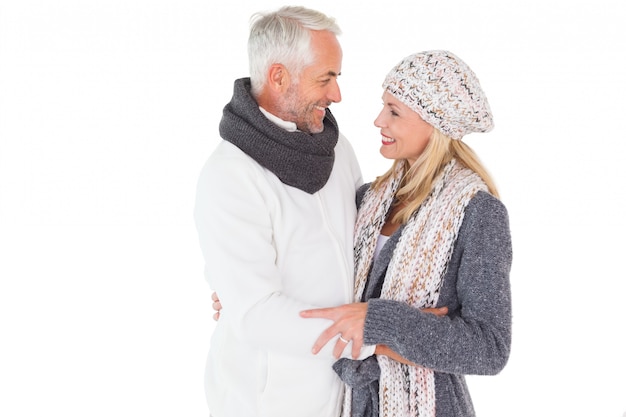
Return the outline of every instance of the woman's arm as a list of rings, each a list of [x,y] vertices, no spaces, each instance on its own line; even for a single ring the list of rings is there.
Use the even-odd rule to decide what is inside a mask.
[[[503,368],[508,359],[511,341],[511,306],[509,276],[512,254],[507,212],[501,202],[486,193],[478,193],[468,206],[444,283],[450,285],[456,299],[448,317],[439,318],[426,314],[404,303],[390,300],[369,299],[364,329],[364,344],[384,344],[408,360],[422,366],[442,372],[462,374],[495,374]],[[440,298],[440,302],[448,302]]]
[[[312,350],[316,355],[327,343],[338,335],[340,336],[336,343],[333,351],[334,357],[339,358],[342,354],[343,350],[347,347],[346,341],[352,341],[352,358],[357,359],[363,343],[363,334],[364,324],[367,312],[367,303],[354,303],[337,307],[305,310],[299,314],[304,318],[321,318],[332,320],[333,324],[322,333],[315,343]],[[397,361],[414,365],[412,363],[388,347],[383,345],[376,345],[374,353],[388,356]],[[429,314],[438,317],[444,317],[448,312],[448,307],[441,307],[439,308],[428,308],[420,310],[423,314]]]

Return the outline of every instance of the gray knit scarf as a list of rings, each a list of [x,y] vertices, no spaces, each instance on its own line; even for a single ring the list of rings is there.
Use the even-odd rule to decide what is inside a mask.
[[[317,134],[310,134],[299,131],[289,132],[276,125],[262,114],[257,103],[251,95],[249,77],[235,80],[233,96],[230,102],[225,106],[219,128],[220,134],[223,139],[235,145],[261,165],[272,172],[285,184],[297,188],[310,194],[317,192],[325,185],[329,178],[334,164],[334,149],[337,143],[339,132],[337,123],[329,109],[326,109],[326,116],[324,120],[324,130]]]

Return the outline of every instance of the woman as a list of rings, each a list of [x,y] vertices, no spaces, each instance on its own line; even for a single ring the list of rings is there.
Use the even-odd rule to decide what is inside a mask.
[[[500,201],[493,181],[470,148],[461,140],[467,133],[491,131],[493,122],[488,102],[473,71],[459,58],[447,51],[428,51],[409,56],[392,69],[384,81],[383,109],[375,121],[382,134],[381,155],[394,161],[392,168],[372,183],[362,187],[357,196],[359,211],[355,228],[355,299],[363,302],[332,308],[303,311],[302,317],[331,319],[335,322],[320,336],[313,349],[314,354],[335,336],[340,335],[334,350],[337,358],[351,340],[353,358],[363,345],[376,345],[376,354],[363,361],[340,359],[334,368],[348,386],[343,416],[429,416],[444,417],[475,416],[464,374],[496,374],[505,366],[509,355],[511,339],[511,309],[509,276],[512,254],[507,212]],[[437,307],[447,307],[447,315],[429,314]]]

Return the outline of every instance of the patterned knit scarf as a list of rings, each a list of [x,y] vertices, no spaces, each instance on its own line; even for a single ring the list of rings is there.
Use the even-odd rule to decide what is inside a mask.
[[[233,96],[230,102],[225,106],[220,124],[220,134],[224,140],[231,142],[265,168],[271,171],[284,183],[311,194],[320,190],[328,181],[334,165],[334,149],[337,143],[339,134],[337,123],[328,108],[324,122],[324,130],[316,134],[308,134],[301,131],[289,132],[279,127],[264,116],[259,109],[258,105],[250,93],[250,78],[243,78],[235,81]]]
[[[477,174],[452,160],[436,180],[432,192],[406,224],[390,261],[381,293],[381,298],[402,301],[417,308],[435,307],[442,282],[464,214],[465,207],[478,190],[487,190],[486,186]],[[435,417],[435,388],[433,371],[426,368],[404,365],[385,356],[377,356],[381,372],[379,384],[380,417],[414,416]],[[372,263],[376,242],[404,173],[404,167],[398,163],[398,168],[391,179],[376,191],[370,188],[364,196],[355,227],[355,299],[361,299]],[[350,415],[351,396],[348,392],[343,415]]]

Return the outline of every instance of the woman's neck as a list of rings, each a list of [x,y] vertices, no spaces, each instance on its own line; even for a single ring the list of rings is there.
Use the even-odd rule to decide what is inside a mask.
[[[386,221],[381,230],[381,234],[386,236],[390,236],[394,234],[402,224],[401,222],[395,223],[394,218],[399,211],[407,205],[403,202],[394,202],[388,215]]]

